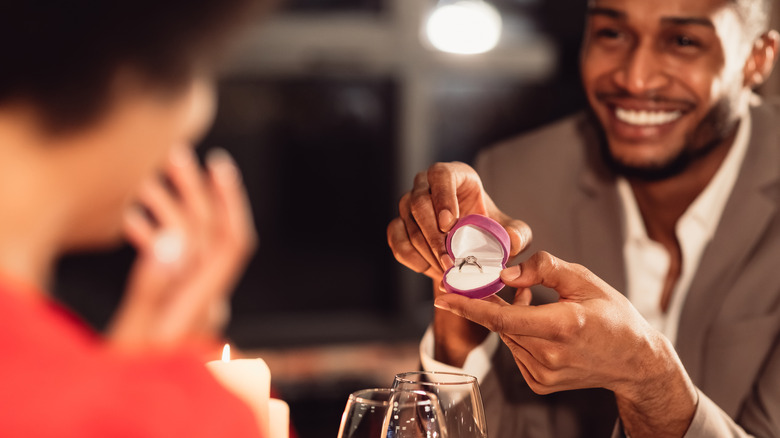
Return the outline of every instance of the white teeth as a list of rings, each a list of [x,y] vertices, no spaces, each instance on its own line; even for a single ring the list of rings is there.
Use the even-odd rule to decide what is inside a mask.
[[[624,109],[617,107],[615,113],[619,120],[629,124],[644,126],[648,126],[659,125],[671,122],[677,119],[682,115],[681,111],[640,111]]]

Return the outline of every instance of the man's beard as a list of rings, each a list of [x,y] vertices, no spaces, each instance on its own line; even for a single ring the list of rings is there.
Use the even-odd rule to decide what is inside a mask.
[[[589,109],[591,116],[597,123],[601,135],[600,148],[604,161],[615,174],[631,179],[648,182],[661,181],[681,174],[694,163],[707,156],[719,147],[724,144],[727,139],[734,136],[739,120],[735,117],[730,99],[723,97],[709,112],[699,124],[694,132],[686,138],[684,147],[675,155],[661,162],[639,165],[625,162],[614,156],[610,150],[607,138],[602,125],[598,123],[598,119],[593,111]]]

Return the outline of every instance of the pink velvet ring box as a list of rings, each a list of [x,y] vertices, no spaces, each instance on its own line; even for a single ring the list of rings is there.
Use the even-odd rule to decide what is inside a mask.
[[[443,281],[446,291],[474,298],[481,299],[496,293],[502,289],[504,285],[500,278],[500,272],[505,268],[509,257],[510,239],[505,229],[497,222],[485,216],[474,214],[459,219],[447,235],[446,246],[448,253],[454,262],[454,266],[446,271]]]

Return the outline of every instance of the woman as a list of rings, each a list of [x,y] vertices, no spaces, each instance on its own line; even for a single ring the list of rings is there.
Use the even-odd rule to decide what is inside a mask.
[[[210,123],[214,105],[211,67],[229,32],[241,17],[250,16],[250,0],[197,0],[156,2],[147,0],[69,1],[21,1],[0,7],[0,154],[0,401],[0,436],[83,437],[258,436],[257,425],[248,408],[219,386],[203,366],[205,352],[210,352],[226,320],[225,302],[254,247],[255,237],[247,201],[236,166],[223,151],[211,155],[203,173],[190,148]],[[125,236],[138,252],[123,302],[105,338],[91,331],[49,297],[53,268],[60,256],[73,251],[119,244]]]

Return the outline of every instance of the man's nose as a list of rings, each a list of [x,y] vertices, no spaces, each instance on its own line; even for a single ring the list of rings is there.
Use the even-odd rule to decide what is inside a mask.
[[[616,84],[633,95],[643,95],[657,91],[669,84],[669,78],[663,69],[663,62],[660,55],[651,44],[645,43],[638,43],[633,49],[627,52],[620,67],[614,72],[614,80]]]

